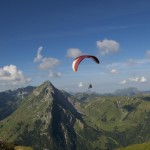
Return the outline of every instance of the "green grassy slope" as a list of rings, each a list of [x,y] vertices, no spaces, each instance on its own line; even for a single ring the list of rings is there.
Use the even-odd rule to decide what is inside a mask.
[[[82,111],[84,115],[84,119],[88,125],[99,131],[101,131],[104,136],[105,134],[105,138],[102,138],[106,149],[106,147],[111,147],[111,145],[115,143],[117,147],[122,146],[126,146],[135,143],[142,143],[146,141],[150,140],[150,105],[149,96],[146,97],[141,95],[137,95],[129,97],[125,96],[118,96],[114,97],[102,96],[96,97],[90,100],[84,102],[80,104],[81,108],[81,112]],[[107,141],[108,139],[114,142],[109,145],[109,146]],[[101,146],[103,145],[101,142]]]
[[[116,150],[150,150],[150,143],[143,143],[141,144],[136,144],[123,148],[119,148]]]
[[[148,116],[148,114],[150,110],[150,102],[148,101],[143,100],[143,98],[141,97],[127,97],[123,96],[121,97],[98,97],[90,101],[82,103],[81,106],[81,108],[83,112],[85,115],[84,119],[88,122],[89,125],[93,127],[97,127],[107,131],[112,131],[117,128],[120,131],[124,131],[129,128],[133,127],[139,124],[140,123],[144,123],[144,121]]]

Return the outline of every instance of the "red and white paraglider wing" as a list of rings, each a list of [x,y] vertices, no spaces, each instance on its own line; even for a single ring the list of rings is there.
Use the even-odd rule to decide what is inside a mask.
[[[72,68],[74,72],[77,72],[79,64],[80,64],[82,60],[86,58],[90,58],[96,62],[98,65],[100,63],[97,57],[90,55],[83,55],[78,57],[73,61],[72,66]]]

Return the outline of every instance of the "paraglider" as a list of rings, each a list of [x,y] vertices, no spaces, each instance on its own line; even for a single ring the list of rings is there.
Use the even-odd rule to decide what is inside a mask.
[[[77,72],[79,64],[80,64],[82,60],[86,58],[90,58],[96,62],[98,65],[100,63],[97,57],[90,55],[84,55],[80,56],[76,58],[75,59],[72,64],[72,68],[74,72]]]
[[[92,88],[92,84],[90,83],[88,87],[88,89]]]

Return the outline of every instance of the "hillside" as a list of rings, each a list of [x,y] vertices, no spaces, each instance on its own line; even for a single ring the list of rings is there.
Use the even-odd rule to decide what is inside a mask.
[[[130,96],[112,96],[99,95],[94,93],[90,93],[82,95],[78,93],[77,95],[71,95],[64,91],[58,89],[53,86],[51,82],[47,81],[41,85],[36,88],[20,102],[18,106],[15,111],[3,120],[0,121],[0,139],[7,139],[17,145],[24,146],[28,146],[34,149],[39,150],[49,149],[48,150],[56,149],[61,150],[81,150],[79,149],[94,150],[99,149],[108,150],[106,149],[112,150],[116,148],[123,147],[137,143],[141,143],[145,142],[150,141],[150,94],[141,94]]]
[[[21,88],[20,88],[16,90],[10,90],[2,92],[0,92],[0,120],[1,120],[7,117],[16,110],[19,105],[24,98],[25,98],[33,91],[34,87],[32,86],[27,86],[29,87]]]
[[[124,148],[120,148],[116,150],[149,150],[150,148],[150,143],[143,143],[141,144],[135,144]]]
[[[6,140],[1,141],[0,139],[0,150],[34,150],[30,147],[20,146],[16,146],[13,142],[9,142]]]
[[[134,96],[128,97],[124,96],[114,97],[103,96],[99,97],[95,97],[92,101],[85,102],[81,104],[82,110],[86,115],[84,116],[84,120],[92,127],[98,130],[102,130],[106,132],[103,133],[108,136],[121,146],[126,146],[135,143],[141,143],[146,141],[150,141],[150,126],[149,128],[150,120],[150,97],[148,96]]]

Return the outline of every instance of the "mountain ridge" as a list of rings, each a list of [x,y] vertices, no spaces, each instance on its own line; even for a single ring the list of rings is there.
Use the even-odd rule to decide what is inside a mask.
[[[81,121],[79,122],[84,125],[81,114],[76,110],[68,100],[68,96],[54,87],[51,82],[47,81],[35,89],[33,91],[14,113],[11,116],[4,119],[3,123],[0,123],[1,130],[1,134],[0,135],[4,137],[2,138],[7,138],[9,137],[17,143],[21,145],[33,146],[37,149],[42,147],[47,147],[47,146],[53,148],[58,146],[57,145],[57,143],[61,143],[58,147],[65,147],[63,148],[70,147],[70,149],[72,149],[76,147],[75,138],[76,140],[76,135],[73,126],[76,120],[77,120]],[[48,139],[40,145],[40,141],[44,139]],[[70,142],[71,140],[72,146],[71,144],[67,144],[69,139]],[[64,137],[64,131],[66,135]],[[49,144],[47,143],[52,143],[54,144]],[[30,123],[28,122],[30,119]],[[34,136],[37,135],[36,137]]]
[[[29,146],[37,150],[51,150],[55,149],[62,150],[79,150],[84,149],[88,150],[103,149],[108,149],[112,150],[116,148],[121,147],[127,146],[132,144],[140,142],[141,143],[150,140],[149,134],[150,127],[149,129],[150,117],[149,113],[150,111],[150,95],[144,95],[120,96],[116,96],[98,95],[93,93],[87,94],[83,94],[84,98],[79,94],[77,97],[66,92],[62,90],[57,89],[50,81],[45,81],[44,83],[32,90],[32,92],[23,99],[21,101],[16,110],[11,114],[4,119],[0,121],[0,138],[4,139],[8,139],[18,145],[23,146]],[[82,100],[80,103],[80,98]]]

